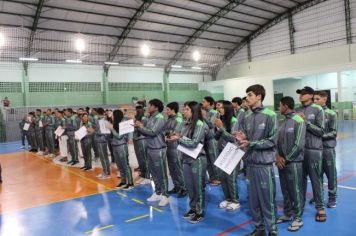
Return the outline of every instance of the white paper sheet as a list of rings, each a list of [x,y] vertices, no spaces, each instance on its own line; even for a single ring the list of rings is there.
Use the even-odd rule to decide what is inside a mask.
[[[109,130],[106,126],[110,123],[106,120],[99,120],[99,125],[101,134],[109,134],[111,133],[110,128]]]
[[[80,140],[82,139],[88,134],[87,129],[85,126],[82,126],[79,130],[75,131],[75,138],[76,140]]]
[[[243,151],[233,144],[229,142],[218,157],[214,164],[216,166],[225,172],[230,175],[236,167],[241,160],[245,152]]]
[[[134,120],[132,119],[125,121],[119,123],[119,134],[122,135],[129,133],[135,132],[134,131]]]
[[[43,125],[43,124],[41,120],[39,122],[39,127],[41,127],[42,129]]]
[[[30,124],[29,123],[25,123],[23,129],[23,130],[28,131],[29,130]]]
[[[177,150],[178,150],[187,155],[195,159],[197,158],[200,152],[203,147],[203,144],[199,143],[197,147],[195,149],[189,148],[187,148],[181,145],[178,145]]]
[[[55,131],[55,135],[59,137],[62,136],[62,135],[65,131],[66,130],[61,127],[63,126],[59,126]]]

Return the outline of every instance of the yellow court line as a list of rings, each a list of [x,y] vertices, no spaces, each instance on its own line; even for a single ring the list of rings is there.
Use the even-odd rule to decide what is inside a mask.
[[[152,206],[149,206],[153,208],[151,209],[158,211],[159,212],[163,212],[163,210]]]
[[[134,218],[124,221],[127,223],[137,220],[151,216],[149,214],[145,214],[147,215],[144,215]]]
[[[127,195],[123,193],[119,192],[116,192],[117,194],[123,197],[127,197]]]
[[[91,234],[95,231],[99,231],[105,229],[113,227],[115,225],[110,225],[106,226],[98,228],[88,231],[85,232],[85,234]]]
[[[144,205],[145,203],[135,198],[132,198],[131,200],[140,204]]]

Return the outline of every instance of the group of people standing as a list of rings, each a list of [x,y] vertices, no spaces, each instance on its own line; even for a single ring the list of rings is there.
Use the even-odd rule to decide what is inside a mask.
[[[134,130],[132,138],[142,184],[149,184],[152,178],[154,184],[154,192],[146,201],[157,202],[162,207],[169,204],[169,196],[175,194],[179,197],[189,196],[189,208],[183,217],[193,223],[198,223],[206,216],[205,197],[206,181],[213,186],[221,185],[224,196],[218,207],[232,212],[240,208],[237,180],[239,173],[245,173],[248,184],[248,198],[255,230],[247,235],[253,236],[278,234],[277,223],[290,222],[289,231],[298,231],[303,225],[302,217],[306,199],[307,175],[312,182],[313,196],[311,203],[315,204],[316,210],[315,221],[320,222],[326,221],[323,184],[323,174],[327,174],[329,193],[327,207],[332,208],[336,207],[336,175],[335,152],[337,129],[337,114],[326,106],[327,94],[323,91],[315,92],[310,86],[296,91],[300,97],[301,106],[295,109],[295,103],[292,97],[283,97],[280,101],[279,111],[284,118],[278,122],[276,113],[262,104],[266,94],[264,87],[258,84],[246,88],[246,97],[215,101],[212,97],[206,96],[201,103],[194,101],[185,102],[181,113],[177,102],[168,103],[164,114],[164,103],[158,99],[151,99],[146,109],[143,103],[137,102],[134,117],[125,116],[121,110],[106,112],[101,108],[87,110],[79,109],[75,115],[72,109],[54,110],[54,116],[50,109],[43,115],[42,111],[30,112],[21,125],[22,129],[25,123],[29,124],[26,134],[32,149],[42,156],[47,146],[49,157],[53,157],[57,139],[60,153],[67,148],[71,157],[67,164],[74,165],[78,163],[78,144],[80,143],[85,164],[82,168],[89,172],[92,168],[92,153],[101,161],[103,172],[98,178],[103,179],[110,178],[111,170],[108,155],[108,149],[120,172],[120,182],[117,187],[128,190],[134,187],[131,168],[129,164],[128,152],[129,134],[120,135],[119,122],[134,118]],[[225,173],[213,164],[229,142],[244,150],[243,165],[238,164],[231,174]],[[284,215],[277,217],[275,198],[276,193],[274,163],[277,166],[284,200]],[[178,150],[179,146],[190,149],[197,149],[199,145],[203,146],[196,158]],[[84,125],[88,134],[79,141],[75,139],[74,133]],[[60,136],[56,137],[54,132],[60,125],[66,131]],[[169,191],[167,165],[174,187]],[[110,130],[110,134],[102,132],[102,122]]]

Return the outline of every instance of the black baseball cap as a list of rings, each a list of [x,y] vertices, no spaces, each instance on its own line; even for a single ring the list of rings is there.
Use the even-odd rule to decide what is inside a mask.
[[[296,93],[299,94],[314,94],[314,89],[310,87],[306,86],[304,88],[296,90]]]

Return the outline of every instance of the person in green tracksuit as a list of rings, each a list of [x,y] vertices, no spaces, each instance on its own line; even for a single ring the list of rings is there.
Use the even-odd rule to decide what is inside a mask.
[[[149,184],[151,183],[150,179],[150,175],[148,159],[147,152],[147,137],[141,134],[138,130],[139,129],[135,129],[133,135],[133,143],[136,157],[138,162],[140,173],[141,180],[140,184]],[[142,105],[137,105],[136,108],[135,120],[138,121],[142,122],[143,126],[147,126],[146,125],[148,119],[145,115],[145,111]]]
[[[97,108],[92,108],[91,110],[91,114],[89,116],[89,120],[92,124],[96,124],[98,120],[98,117]],[[94,153],[95,161],[99,160],[99,154],[97,145],[95,141],[94,142],[95,135],[93,135],[92,146]]]
[[[51,158],[55,157],[54,156],[55,142],[54,137],[55,119],[52,113],[51,109],[47,109],[46,114],[43,120],[43,124],[45,133],[46,140],[48,151],[48,156]]]
[[[93,134],[88,134],[80,140],[80,142],[83,154],[84,160],[84,166],[80,168],[83,169],[85,171],[93,170],[92,169],[92,154],[91,150],[92,148]],[[92,122],[89,121],[89,117],[88,114],[84,113],[82,116],[80,126],[81,127],[85,126],[88,130],[88,128],[93,128],[93,126]]]
[[[36,109],[35,118],[35,131],[36,141],[38,146],[38,150],[37,155],[44,155],[44,149],[45,151],[44,142],[44,138],[43,119],[42,113],[41,109]]]
[[[314,96],[314,102],[322,107],[324,111],[325,115],[325,132],[322,138],[323,142],[323,162],[322,167],[323,171],[326,175],[328,180],[328,199],[327,208],[336,208],[337,186],[337,174],[335,156],[336,158],[335,148],[337,143],[336,139],[337,135],[337,115],[334,111],[327,107],[326,103],[328,98],[328,94],[324,91],[317,91]]]
[[[159,201],[159,206],[165,206],[169,204],[168,185],[168,181],[166,165],[167,160],[166,153],[166,148],[167,146],[165,142],[164,130],[166,122],[162,113],[164,107],[162,102],[158,99],[151,99],[149,103],[147,110],[150,115],[145,127],[139,120],[135,122],[135,126],[141,134],[147,137],[147,153],[149,160],[149,166],[152,177],[155,184],[155,191],[150,198],[146,200],[150,202]]]
[[[202,104],[204,121],[209,127],[209,131],[210,135],[208,135],[206,140],[205,141],[204,147],[206,151],[207,157],[207,168],[209,176],[209,181],[212,185],[216,185],[215,186],[220,184],[219,177],[219,171],[215,165],[214,164],[214,163],[218,156],[217,142],[214,137],[215,133],[215,121],[218,117],[219,119],[219,114],[214,108],[214,106],[215,102],[213,98],[209,96],[205,96],[202,102]]]
[[[77,143],[75,139],[75,133],[78,129],[77,119],[76,115],[73,114],[73,110],[71,108],[67,108],[65,112],[64,128],[66,133],[68,137],[67,144],[68,149],[72,159],[67,164],[71,165],[75,165],[79,163],[78,154],[78,148]]]
[[[100,127],[100,124],[104,125],[108,125],[109,123],[106,118],[105,114],[105,110],[102,108],[98,108],[97,110],[98,116],[98,120],[94,120],[95,124],[94,122],[93,128],[88,128],[88,132],[91,133],[95,133],[94,136],[94,141],[96,144],[97,149],[101,164],[103,169],[103,173],[98,175],[97,178],[102,179],[110,179],[111,177],[111,164],[108,155],[108,136],[111,134],[102,131],[106,131]]]
[[[109,124],[108,127],[111,130],[112,136],[111,142],[113,150],[113,157],[116,164],[120,172],[120,176],[121,180],[117,187],[124,190],[131,190],[134,186],[131,167],[130,168],[129,161],[128,144],[129,134],[120,135],[119,127],[119,123],[125,120],[123,112],[120,110],[114,110],[112,119],[113,124]]]
[[[187,195],[184,179],[183,172],[183,162],[181,152],[177,150],[178,145],[178,141],[167,141],[167,157],[169,170],[174,186],[174,188],[167,192],[170,194],[174,194],[178,193],[179,197],[183,197]],[[166,105],[166,113],[168,118],[165,129],[166,140],[168,140],[172,135],[177,134],[181,132],[183,122],[182,118],[178,117],[177,114],[179,110],[179,104],[176,102],[172,102]]]
[[[288,230],[294,232],[299,230],[303,225],[302,217],[303,211],[303,203],[302,182],[304,153],[306,128],[304,120],[294,112],[294,102],[293,98],[288,96],[282,98],[280,101],[279,112],[285,117],[280,124],[278,130],[277,150],[278,152],[276,163],[278,168],[281,188],[283,196],[284,208],[284,215],[277,219],[277,223],[281,223],[289,221],[293,221],[288,228]]]
[[[215,123],[217,130],[215,134],[215,138],[218,142],[218,148],[220,154],[228,143],[228,142],[235,143],[236,141],[234,134],[238,131],[240,126],[238,121],[236,117],[234,117],[234,111],[231,102],[227,101],[223,101],[223,103],[218,110],[220,114],[220,119],[216,119]],[[230,175],[220,170],[220,179],[222,188],[224,195],[224,200],[219,204],[219,208],[224,209],[228,211],[234,211],[240,208],[239,198],[237,188],[237,176],[239,165],[233,171]]]
[[[183,218],[190,220],[190,223],[195,224],[200,222],[204,219],[205,213],[205,185],[207,162],[204,148],[202,148],[196,159],[182,152],[183,160],[184,178],[188,192],[190,209],[184,214]],[[179,145],[192,149],[197,148],[199,144],[204,144],[207,126],[203,121],[202,111],[200,105],[195,101],[187,103],[184,107],[183,115],[186,118],[180,135],[176,134],[172,135],[169,140],[171,141],[178,140]]]
[[[265,236],[266,226],[270,236],[278,235],[278,231],[276,221],[276,209],[275,196],[276,192],[275,183],[275,178],[273,164],[276,159],[276,141],[277,137],[276,120],[276,113],[262,105],[266,93],[262,85],[257,84],[251,86],[246,89],[248,106],[251,108],[251,112],[246,115],[242,126],[242,130],[236,133],[236,137],[240,144],[240,148],[246,151],[244,159],[247,165],[247,173],[248,189],[249,203],[252,216],[252,220],[255,230],[247,235],[250,236]]]
[[[325,126],[324,111],[322,107],[313,102],[314,90],[310,87],[307,86],[296,91],[303,106],[297,108],[296,111],[306,122],[306,131],[304,155],[304,169],[302,186],[304,199],[303,208],[306,199],[307,181],[307,177],[310,177],[313,192],[313,196],[315,200],[315,207],[317,212],[315,216],[315,221],[320,222],[325,222],[327,218],[324,201],[323,177],[322,168],[322,164],[323,160],[322,156],[323,152],[323,143],[322,138],[325,133]]]

